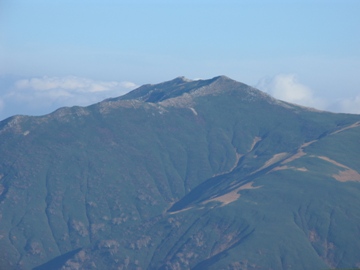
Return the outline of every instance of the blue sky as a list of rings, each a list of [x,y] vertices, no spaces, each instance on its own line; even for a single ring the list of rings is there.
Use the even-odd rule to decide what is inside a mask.
[[[223,75],[256,87],[278,98],[307,106],[338,112],[360,113],[360,1],[286,0],[252,0],[244,1],[192,0],[155,1],[147,0],[112,1],[108,0],[0,0],[0,119],[16,114],[37,115],[47,113],[61,106],[88,105],[106,98],[120,95],[144,83],[156,83],[182,76],[192,79],[213,77]]]

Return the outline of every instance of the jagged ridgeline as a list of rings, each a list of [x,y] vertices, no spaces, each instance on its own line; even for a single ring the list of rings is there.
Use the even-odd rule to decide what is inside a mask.
[[[15,116],[0,122],[0,269],[264,269],[319,269],[360,267],[360,115],[337,114],[315,110],[277,100],[258,90],[220,75],[214,79],[190,81],[182,77],[156,85],[145,85],[121,97],[107,100],[88,107],[62,108],[48,115],[38,117]]]

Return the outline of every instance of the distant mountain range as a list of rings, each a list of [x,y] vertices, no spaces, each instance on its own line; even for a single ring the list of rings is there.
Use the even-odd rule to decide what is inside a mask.
[[[211,79],[191,81],[183,77],[159,84],[142,86],[123,96],[111,99],[86,107],[62,108],[50,114],[38,117],[14,116],[0,122],[0,269],[199,269],[313,269],[360,268],[360,115],[338,114],[320,111],[277,100],[256,89],[223,76]]]

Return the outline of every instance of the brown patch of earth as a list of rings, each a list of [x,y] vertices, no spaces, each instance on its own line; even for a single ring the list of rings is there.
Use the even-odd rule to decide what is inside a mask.
[[[285,164],[293,161],[301,157],[306,155],[306,154],[301,147],[297,152],[297,153],[292,156],[291,156],[283,161],[281,164]]]
[[[357,122],[351,125],[338,130],[330,134],[331,135],[336,134],[345,130],[353,128],[358,127],[360,126],[360,121]]]
[[[194,207],[190,206],[192,207],[185,208],[177,211],[171,212],[168,213],[172,215],[173,214],[175,214],[180,213],[191,209]]]
[[[220,202],[223,204],[220,206],[224,206],[230,203],[235,201],[241,196],[238,192],[241,190],[250,189],[256,189],[261,187],[262,186],[255,187],[251,186],[255,183],[252,182],[247,183],[233,190],[226,194],[210,199],[203,202],[202,204],[206,204],[214,201]]]
[[[299,167],[301,168],[290,166],[286,166],[286,165],[284,166],[280,166],[276,167],[270,171],[270,172],[282,170],[287,170],[287,169],[291,170],[295,170],[304,172],[308,171],[308,169],[304,167]]]
[[[300,146],[301,149],[302,147],[302,149],[316,142],[317,141],[319,140],[315,140],[308,142],[303,144],[303,145]]]
[[[285,152],[281,153],[279,153],[274,155],[272,158],[265,162],[265,163],[262,168],[265,168],[275,163],[285,157],[288,154]]]
[[[360,173],[352,169],[345,165],[331,159],[325,156],[313,156],[311,157],[316,157],[320,159],[324,160],[333,164],[346,170],[341,171],[337,174],[333,174],[332,176],[337,180],[342,182],[351,181],[360,181]]]
[[[315,140],[308,142],[301,145],[298,150],[297,153],[292,156],[291,156],[282,162],[281,164],[285,164],[293,161],[301,157],[306,155],[305,151],[304,153],[304,148],[305,148],[310,145],[318,141],[319,140]]]
[[[333,164],[339,167],[345,168],[346,169],[351,169],[345,165],[342,164],[330,159],[331,158],[329,158],[325,156],[310,156],[312,157],[316,157],[320,159],[324,160]]]
[[[274,168],[270,171],[270,172],[282,170],[290,169],[290,167],[288,166],[279,166]]]
[[[360,182],[360,174],[356,171],[351,169],[349,170],[341,171],[337,174],[334,174],[333,177],[337,180],[341,182],[353,181],[357,181]]]
[[[266,168],[275,163],[279,161],[287,155],[289,153],[284,152],[283,153],[279,153],[274,155],[273,157],[266,161],[264,165],[260,168],[250,174],[253,174]]]
[[[262,140],[261,137],[255,137],[249,151],[250,153],[252,151],[257,143]]]

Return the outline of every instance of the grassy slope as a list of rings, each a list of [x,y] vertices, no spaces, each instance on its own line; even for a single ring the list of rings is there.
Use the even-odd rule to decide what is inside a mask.
[[[80,263],[90,270],[93,262],[100,268],[123,266],[156,269],[196,268],[229,269],[253,268],[290,269],[341,267],[356,267],[359,244],[351,240],[359,237],[357,227],[359,223],[359,185],[353,182],[340,183],[331,176],[340,170],[333,164],[309,155],[326,156],[359,172],[359,127],[329,135],[336,130],[360,120],[359,116],[311,112],[299,109],[289,109],[260,100],[253,101],[237,91],[223,95],[198,97],[194,106],[197,115],[188,108],[167,107],[162,109],[154,105],[121,106],[101,113],[100,104],[87,108],[84,115],[79,108],[64,109],[51,116],[21,120],[19,125],[1,134],[0,147],[0,182],[3,187],[1,202],[0,245],[3,262],[10,261],[19,269],[33,267],[78,248],[84,248],[85,253],[76,254],[68,264]],[[280,164],[282,160],[251,175],[276,154],[286,152],[290,156],[296,153],[303,143],[320,139],[303,150],[308,154],[291,162],[287,166],[308,168],[307,172],[288,169],[269,172]],[[228,193],[230,185],[251,182],[260,189],[241,190],[239,199],[223,207],[217,202],[203,203],[207,199]],[[186,210],[178,213],[165,212],[172,206],[171,210]],[[255,137],[262,138],[252,148]],[[242,155],[236,167],[237,153]]]

